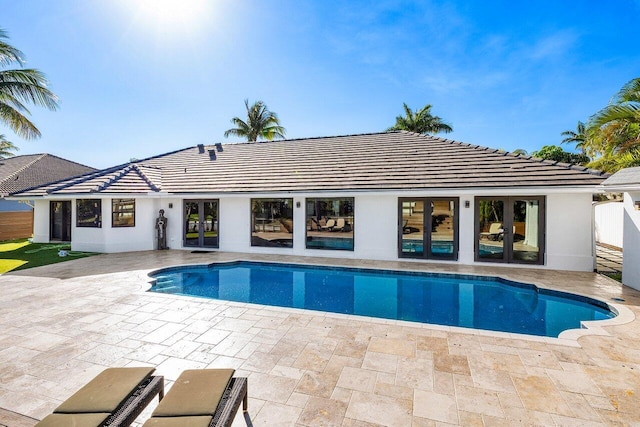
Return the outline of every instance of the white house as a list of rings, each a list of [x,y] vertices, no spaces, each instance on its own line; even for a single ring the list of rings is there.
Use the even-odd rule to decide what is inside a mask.
[[[22,202],[5,199],[12,194],[18,192],[48,183],[90,172],[96,169],[78,163],[49,154],[31,154],[0,159],[0,241],[31,237],[33,230],[33,211],[30,200],[21,199]]]
[[[64,180],[15,195],[14,198],[35,199],[35,242],[70,240],[73,250],[107,252],[150,250],[156,248],[158,211],[163,209],[167,219],[166,238],[170,249],[263,253],[385,260],[406,260],[468,264],[524,265],[552,269],[593,271],[595,265],[591,207],[592,195],[607,176],[598,171],[522,156],[450,140],[403,131],[255,143],[200,145]],[[70,228],[70,236],[60,232]]]
[[[633,288],[640,290],[640,167],[635,167],[620,170],[604,181],[601,188],[608,192],[620,192],[624,193],[624,198],[623,202],[624,208],[623,231],[623,260],[622,283]]]

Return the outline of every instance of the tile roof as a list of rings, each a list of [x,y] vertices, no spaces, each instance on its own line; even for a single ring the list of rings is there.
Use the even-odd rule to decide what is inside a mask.
[[[74,193],[131,193],[146,192],[189,193],[222,193],[375,190],[449,189],[460,188],[566,187],[586,186],[595,187],[607,178],[606,174],[582,167],[510,154],[505,152],[437,137],[401,131],[379,133],[289,140],[258,143],[239,143],[192,147],[104,170],[80,179],[71,180],[29,192],[30,195]]]
[[[0,195],[5,195],[21,191],[89,172],[96,169],[49,154],[34,154],[11,157],[4,159],[0,159]]]
[[[640,189],[640,167],[631,167],[633,168],[628,168],[617,171],[602,183],[602,187],[629,186],[634,186]]]

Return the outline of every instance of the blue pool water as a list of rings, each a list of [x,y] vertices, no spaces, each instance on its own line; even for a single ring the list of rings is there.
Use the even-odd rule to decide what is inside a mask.
[[[191,266],[162,269],[150,274],[153,280],[151,291],[284,307],[292,307],[331,312],[516,333],[542,336],[557,337],[562,331],[581,327],[580,321],[608,319],[615,316],[607,304],[590,298],[540,288],[530,285],[492,277],[310,266],[249,262],[242,261],[205,266]]]
[[[432,254],[437,254],[444,255],[453,253],[453,242],[443,241],[433,241],[431,247]],[[402,243],[402,252],[407,253],[422,253],[424,249],[422,241],[416,240],[404,240]],[[479,246],[479,251],[480,255],[488,255],[502,252],[502,248],[498,246],[493,246],[481,244]]]

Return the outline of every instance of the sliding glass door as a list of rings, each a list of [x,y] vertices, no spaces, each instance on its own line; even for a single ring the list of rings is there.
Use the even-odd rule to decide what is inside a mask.
[[[544,254],[545,198],[541,196],[529,196],[521,197],[514,196],[510,197],[477,197],[475,209],[476,215],[476,234],[475,257],[476,261],[539,264],[544,264]]]

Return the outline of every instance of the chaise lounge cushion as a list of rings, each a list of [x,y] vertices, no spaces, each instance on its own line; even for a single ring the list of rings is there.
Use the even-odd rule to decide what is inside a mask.
[[[212,416],[182,416],[180,417],[165,417],[151,418],[144,423],[143,427],[209,427],[210,424],[213,418]]]
[[[101,425],[111,414],[109,413],[99,413],[77,414],[61,414],[55,413],[49,415],[37,424],[38,427],[96,427]]]
[[[59,406],[54,412],[59,413],[71,414],[94,413],[110,413],[116,410],[121,403],[127,398],[136,387],[152,374],[155,369],[147,367],[138,367],[134,368],[110,368],[106,369]]]
[[[234,369],[200,369],[196,370],[186,370],[181,374],[165,397],[161,401],[153,413],[152,417],[177,417],[207,415],[213,415],[235,371]]]

